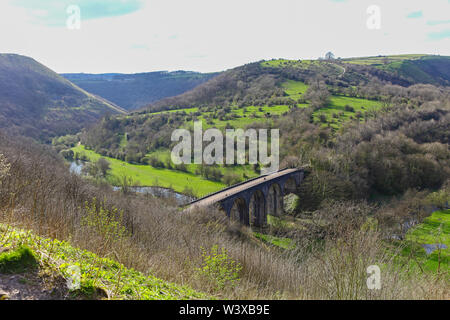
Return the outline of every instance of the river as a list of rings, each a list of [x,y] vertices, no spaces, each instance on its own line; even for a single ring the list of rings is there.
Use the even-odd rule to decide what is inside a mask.
[[[132,192],[144,194],[149,194],[156,197],[161,198],[171,198],[171,197],[175,199],[179,205],[184,205],[189,203],[195,199],[195,198],[176,192],[171,189],[161,187],[149,186],[135,186],[130,188]],[[84,165],[83,161],[72,161],[69,168],[70,172],[74,173],[81,176]],[[117,186],[113,186],[113,191],[120,191],[121,187]]]

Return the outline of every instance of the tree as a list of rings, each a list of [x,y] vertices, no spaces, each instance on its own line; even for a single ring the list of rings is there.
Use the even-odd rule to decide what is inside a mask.
[[[74,160],[74,154],[73,150],[67,149],[69,150],[63,150],[61,151],[61,155],[66,159],[70,161]]]
[[[327,52],[325,56],[325,59],[328,60],[333,60],[335,59],[335,55],[331,52]]]
[[[108,161],[104,158],[100,158],[97,162],[97,166],[103,177],[105,177],[107,173],[110,169],[110,165],[109,161]]]
[[[94,163],[89,162],[84,166],[83,166],[82,170],[83,174],[89,175],[95,178],[98,178],[100,174],[99,169],[99,167]]]

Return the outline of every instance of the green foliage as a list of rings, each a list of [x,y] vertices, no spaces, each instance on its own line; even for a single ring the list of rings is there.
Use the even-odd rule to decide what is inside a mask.
[[[450,73],[448,72],[450,64],[450,57],[419,54],[406,54],[404,55],[398,55],[358,58],[343,59],[342,61],[346,63],[372,66],[400,77],[412,83],[428,83],[444,85],[448,85],[450,80]]]
[[[176,192],[183,192],[186,186],[192,188],[195,192],[195,196],[201,196],[221,189],[227,185],[220,182],[207,180],[190,172],[185,172],[164,168],[155,168],[149,165],[144,165],[130,164],[120,160],[108,157],[103,157],[110,163],[110,169],[106,178],[108,182],[116,186],[122,186],[126,185],[128,187],[133,185],[148,186],[153,186],[156,178],[158,181],[158,186],[163,187],[168,187],[172,186]],[[73,148],[74,153],[92,162],[97,162],[101,155],[91,150],[86,149],[82,144]],[[124,185],[124,179],[128,180]]]
[[[442,272],[448,276],[449,276],[450,251],[450,210],[446,210],[435,212],[421,223],[409,230],[406,236],[406,245],[402,252],[404,257],[414,256],[414,266],[417,267],[434,272]],[[435,247],[434,251],[427,255],[424,245],[436,246]],[[444,245],[446,247],[437,247],[436,244]]]
[[[73,247],[68,242],[39,237],[30,232],[16,229],[0,224],[0,239],[2,246],[7,248],[22,247],[41,252],[39,256],[33,255],[48,272],[68,279],[70,278],[69,267],[76,266],[80,268],[80,289],[75,289],[72,293],[76,296],[80,296],[84,298],[100,298],[146,300],[205,299],[210,298],[202,293],[197,292],[186,286],[182,286],[166,282],[151,275],[147,275],[124,266],[116,261],[100,257],[92,252]],[[21,249],[23,253],[31,263],[30,251]],[[8,252],[0,255],[2,257],[11,252]]]
[[[0,273],[21,273],[37,268],[38,264],[36,257],[32,250],[28,246],[22,245],[17,248],[17,249],[0,254]]]
[[[288,225],[286,221],[283,219],[270,214],[268,214],[267,217],[268,222],[267,220],[268,225],[273,227],[276,228],[282,229],[287,228]]]
[[[256,238],[263,240],[263,241],[283,249],[291,249],[295,248],[295,244],[292,239],[288,238],[277,237],[275,236],[259,233],[255,232],[254,234]]]
[[[288,194],[288,195],[284,197],[284,209],[285,213],[293,215],[295,212],[296,208],[298,208],[300,200],[300,199],[297,195],[293,194]]]
[[[83,172],[88,175],[92,177],[97,179],[102,178],[106,178],[108,173],[111,170],[109,161],[104,158],[100,158],[96,161],[87,163],[83,168]],[[72,153],[73,154],[73,150],[70,150]]]
[[[73,161],[74,159],[74,152],[71,150],[63,150],[59,153],[63,156],[62,157],[69,161]]]
[[[428,195],[425,201],[428,204],[434,205],[442,209],[449,204],[450,200],[450,191],[448,188],[444,188],[440,190],[432,193]]]
[[[223,177],[223,179],[222,179],[225,184],[229,186],[236,184],[242,181],[242,178],[238,175],[235,173],[226,173]]]
[[[62,136],[53,138],[52,140],[52,144],[55,148],[57,151],[61,152],[62,150],[69,149],[73,147],[79,142],[79,138],[78,135],[65,135],[67,136]]]
[[[201,247],[202,251],[203,263],[201,267],[196,269],[197,275],[207,281],[212,286],[214,290],[221,290],[227,288],[233,288],[240,281],[239,274],[242,268],[240,264],[231,259],[224,248],[219,249],[218,244],[211,247],[209,253],[205,248]]]
[[[369,111],[370,112],[381,109],[382,103],[378,101],[360,98],[343,96],[333,95],[329,100],[329,104],[316,110],[313,114],[314,121],[325,123],[330,123],[333,128],[337,129],[350,120],[358,114],[360,118],[363,114]]]
[[[105,243],[114,242],[119,242],[129,236],[129,235],[124,225],[123,216],[123,211],[120,211],[116,208],[109,210],[105,207],[103,203],[99,203],[95,198],[90,202],[85,203],[85,214],[82,218],[82,224],[90,229],[101,237]]]
[[[152,156],[148,157],[148,164],[155,168],[164,168],[165,166],[165,164],[160,160],[156,157],[155,156]]]

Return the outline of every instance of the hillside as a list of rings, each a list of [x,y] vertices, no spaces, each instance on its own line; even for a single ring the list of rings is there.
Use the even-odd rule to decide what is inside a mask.
[[[281,89],[283,83],[289,80],[304,82],[324,81],[326,85],[335,89],[341,89],[355,87],[359,88],[374,83],[380,83],[398,85],[405,87],[420,83],[448,86],[450,79],[450,57],[422,55],[405,55],[403,56],[391,56],[327,60],[296,60],[276,59],[248,64],[224,72],[215,78],[196,88],[179,96],[164,99],[148,106],[149,111],[157,111],[171,109],[219,105],[234,105],[242,106],[272,104],[279,102],[290,102],[285,98],[290,95],[285,93]],[[284,101],[278,98],[284,97]]]
[[[102,98],[97,97],[81,89],[38,62],[31,58],[13,54],[0,54],[0,128],[13,133],[24,135],[46,141],[53,136],[74,133],[89,124],[93,123],[101,116],[107,113],[113,114],[125,112],[118,107]]]
[[[204,299],[208,297],[185,286],[173,284],[150,275],[146,275],[125,266],[112,259],[102,258],[91,252],[74,247],[67,242],[40,237],[29,231],[14,228],[9,225],[0,224],[0,236],[8,241],[0,243],[0,300],[38,300],[105,299],[147,300]],[[80,274],[77,275],[74,268],[78,268]],[[73,286],[69,288],[68,281]]]
[[[133,74],[119,74],[115,73],[105,74],[60,74],[65,78],[87,91],[102,97],[118,105],[127,110],[134,110],[164,98],[181,94],[209,80],[218,74],[214,73],[205,74],[194,72],[179,71],[173,72],[162,72],[156,72]]]
[[[450,57],[442,56],[420,55],[415,55],[380,56],[376,57],[358,58],[343,59],[343,62],[346,63],[372,66],[385,71],[389,72],[406,81],[410,84],[419,83],[426,83],[446,86],[450,85]]]
[[[170,163],[170,150],[173,144],[170,140],[171,131],[179,127],[192,128],[194,121],[201,120],[204,128],[216,127],[223,131],[227,128],[268,127],[279,128],[284,144],[280,148],[285,165],[290,157],[300,158],[304,161],[315,161],[311,151],[324,147],[327,153],[332,151],[337,139],[353,126],[360,124],[361,128],[385,114],[399,114],[400,110],[407,110],[407,116],[429,127],[428,116],[439,122],[440,132],[431,129],[426,133],[415,133],[407,132],[407,136],[422,144],[419,135],[432,136],[427,142],[447,143],[448,87],[429,84],[407,78],[391,70],[394,64],[421,63],[428,66],[446,66],[448,57],[408,55],[384,57],[381,64],[380,57],[360,58],[345,60],[293,60],[277,59],[252,63],[226,71],[205,83],[181,95],[164,99],[126,116],[118,116],[105,119],[81,135],[81,143],[90,151],[78,153],[78,157],[97,158],[101,156],[117,159],[122,162],[122,168],[128,168],[129,164],[138,165],[149,164],[160,172],[150,179],[142,170],[136,173],[131,170],[112,170],[109,181],[117,181],[119,176],[128,174],[136,178],[136,182],[146,186],[160,184],[165,187],[170,187],[170,182],[164,181],[163,172],[169,170],[183,178],[172,185],[178,191],[188,188],[200,190],[199,185],[191,179],[193,174],[219,184],[210,187],[219,189],[224,185],[237,182],[259,175],[259,166],[204,166],[198,165],[176,166]],[[366,176],[362,179],[370,186],[364,191],[388,193],[400,192],[375,187],[371,177]],[[444,81],[446,76],[444,70],[439,73],[429,73],[436,83]],[[397,127],[392,127],[393,132],[400,126],[409,126],[401,120],[397,120]],[[61,149],[75,147],[62,141]],[[423,116],[416,112],[426,107]],[[309,137],[307,141],[302,141],[305,135]],[[352,193],[359,189],[355,185]],[[76,154],[80,149],[72,149]],[[296,149],[292,146],[298,144]]]
[[[448,299],[449,213],[448,206],[450,183],[437,192],[412,191],[384,206],[375,206],[364,201],[348,200],[333,201],[333,197],[342,190],[335,189],[331,194],[327,185],[319,185],[318,194],[325,193],[328,198],[319,209],[287,214],[281,217],[270,216],[267,228],[258,228],[239,225],[215,208],[181,213],[173,200],[115,191],[98,180],[83,179],[69,172],[62,159],[50,148],[20,138],[0,135],[0,299],[237,299],[241,300],[262,299]],[[410,153],[403,157],[419,164],[425,159],[431,162],[450,158],[438,143],[418,146],[410,142],[400,146]],[[383,284],[380,290],[370,290],[367,286],[367,267],[375,263],[382,268]],[[391,151],[398,152],[398,135],[392,148],[392,140],[385,141]],[[302,202],[308,201],[308,191],[303,188],[298,192]],[[67,287],[77,278],[79,269],[80,288]],[[411,220],[420,223],[408,230],[402,227]],[[302,183],[307,187],[311,178],[322,174],[317,170]],[[427,157],[420,158],[418,153],[428,149]],[[421,179],[429,173],[436,178],[435,173],[432,167]],[[367,155],[360,154],[358,159],[368,159]],[[343,182],[340,186],[345,192],[346,186]],[[399,113],[396,118],[407,118]],[[387,161],[389,154],[382,153]],[[380,148],[373,153],[380,155]],[[437,248],[436,243],[444,245]]]

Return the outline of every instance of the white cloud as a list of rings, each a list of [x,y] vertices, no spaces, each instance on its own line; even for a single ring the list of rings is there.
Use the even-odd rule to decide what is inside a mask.
[[[63,27],[51,27],[34,24],[27,10],[12,6],[6,2],[0,2],[0,52],[13,52],[31,56],[59,72],[140,72],[156,70],[174,70],[179,69],[205,71],[217,71],[233,67],[256,60],[282,57],[289,58],[316,58],[330,50],[338,56],[359,56],[402,53],[437,53],[450,56],[449,38],[431,42],[428,33],[442,31],[447,26],[426,24],[430,20],[448,20],[449,4],[447,0],[420,1],[416,0],[350,0],[343,2],[324,0],[309,1],[303,0],[230,0],[226,1],[206,0],[150,0],[138,11],[122,16],[83,20],[81,30],[69,30]],[[376,3],[381,7],[381,30],[369,30],[366,26],[366,7]],[[423,19],[406,19],[409,12],[423,11]]]

